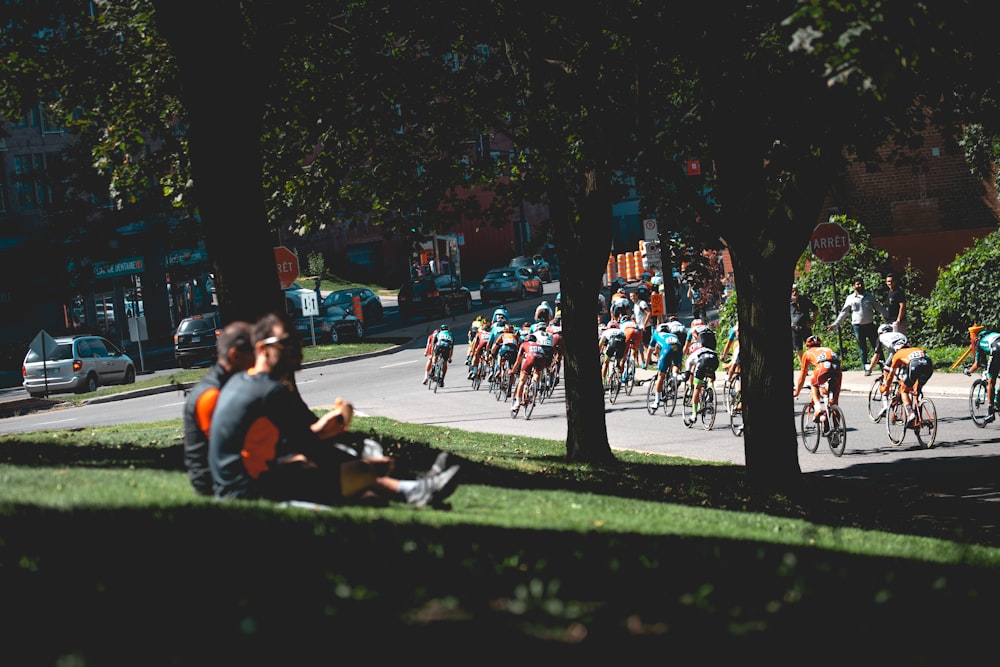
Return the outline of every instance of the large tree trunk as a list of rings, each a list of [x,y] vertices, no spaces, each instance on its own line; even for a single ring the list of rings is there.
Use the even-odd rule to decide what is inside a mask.
[[[607,436],[604,399],[597,348],[597,297],[611,244],[611,206],[607,181],[599,183],[590,175],[578,210],[573,211],[569,199],[564,193],[551,191],[550,212],[562,269],[560,280],[565,353],[564,368],[567,417],[567,456],[569,460],[605,464],[615,462]]]
[[[268,311],[284,312],[284,299],[280,289],[272,247],[277,244],[268,228],[264,206],[260,138],[262,134],[263,97],[260,66],[245,46],[244,15],[238,0],[219,0],[207,3],[188,0],[154,0],[158,26],[173,50],[179,67],[184,103],[190,115],[189,148],[198,205],[208,254],[215,267],[215,284],[223,320],[253,320]]]

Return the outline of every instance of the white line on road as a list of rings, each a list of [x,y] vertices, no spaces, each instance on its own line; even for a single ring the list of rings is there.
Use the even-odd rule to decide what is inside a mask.
[[[391,368],[399,366],[412,364],[417,363],[422,363],[423,360],[419,359],[408,361],[395,364],[386,365],[379,368]]]
[[[55,424],[59,423],[66,422],[76,421],[76,419],[65,419],[61,420],[57,420],[39,423],[39,425],[44,425]]]

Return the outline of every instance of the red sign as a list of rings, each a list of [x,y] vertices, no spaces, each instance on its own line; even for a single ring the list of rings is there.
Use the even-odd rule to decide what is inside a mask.
[[[277,271],[281,289],[288,289],[291,285],[299,276],[299,264],[297,256],[284,246],[276,246],[274,250]]]
[[[695,176],[701,174],[701,168],[699,160],[688,160],[685,164],[686,174],[689,176]]]
[[[832,222],[818,224],[811,235],[810,244],[813,254],[820,260],[824,262],[835,262],[840,260],[846,255],[850,248],[850,238],[848,232],[839,224]]]

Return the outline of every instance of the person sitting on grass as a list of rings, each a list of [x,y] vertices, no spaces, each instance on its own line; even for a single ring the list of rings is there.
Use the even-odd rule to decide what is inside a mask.
[[[208,439],[212,416],[221,388],[235,373],[247,370],[254,365],[254,349],[251,343],[252,326],[249,322],[235,321],[225,326],[217,338],[217,358],[215,364],[188,392],[183,411],[184,445],[184,459],[190,481],[196,493],[208,496],[213,495],[213,485],[208,459]]]
[[[301,501],[331,505],[368,498],[392,499],[418,506],[441,502],[454,491],[458,465],[444,469],[446,455],[441,453],[429,473],[419,479],[402,480],[389,476],[395,461],[382,455],[380,444],[348,434],[354,407],[338,397],[332,410],[318,418],[300,396],[294,381],[294,372],[299,369],[303,357],[296,329],[287,316],[272,313],[262,317],[253,327],[254,367],[231,378],[220,391],[210,429],[208,456],[217,499],[268,499],[276,501]]]

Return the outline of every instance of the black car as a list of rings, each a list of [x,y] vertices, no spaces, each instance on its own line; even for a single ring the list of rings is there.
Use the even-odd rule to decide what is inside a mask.
[[[435,277],[420,277],[410,279],[401,286],[398,295],[398,304],[401,321],[406,322],[416,316],[433,317],[445,317],[458,312],[469,313],[472,309],[471,291],[450,275],[445,274]]]
[[[513,258],[510,262],[509,266],[530,268],[544,283],[548,283],[552,281],[551,269],[548,263],[539,255],[529,256],[520,256]]]
[[[544,289],[542,281],[532,268],[524,266],[520,267],[509,266],[489,270],[485,275],[480,284],[480,296],[484,305],[494,301],[525,300],[529,295],[538,296],[543,295]]]
[[[174,344],[175,358],[181,368],[191,368],[195,365],[203,364],[210,365],[215,362],[217,356],[216,341],[221,328],[221,320],[218,312],[209,312],[182,319],[174,335]]]
[[[307,316],[303,316],[296,319],[297,330],[303,342],[308,345],[312,343],[313,329],[315,329],[316,343],[338,343],[348,340],[361,342],[364,336],[364,328],[361,321],[350,312],[336,305],[331,305],[326,308],[320,316],[311,318]]]
[[[354,288],[334,291],[325,297],[320,305],[321,316],[331,306],[337,306],[348,312],[353,313],[353,298],[356,294],[361,299],[362,319],[365,327],[382,322],[384,315],[383,305],[379,296],[369,288]]]

